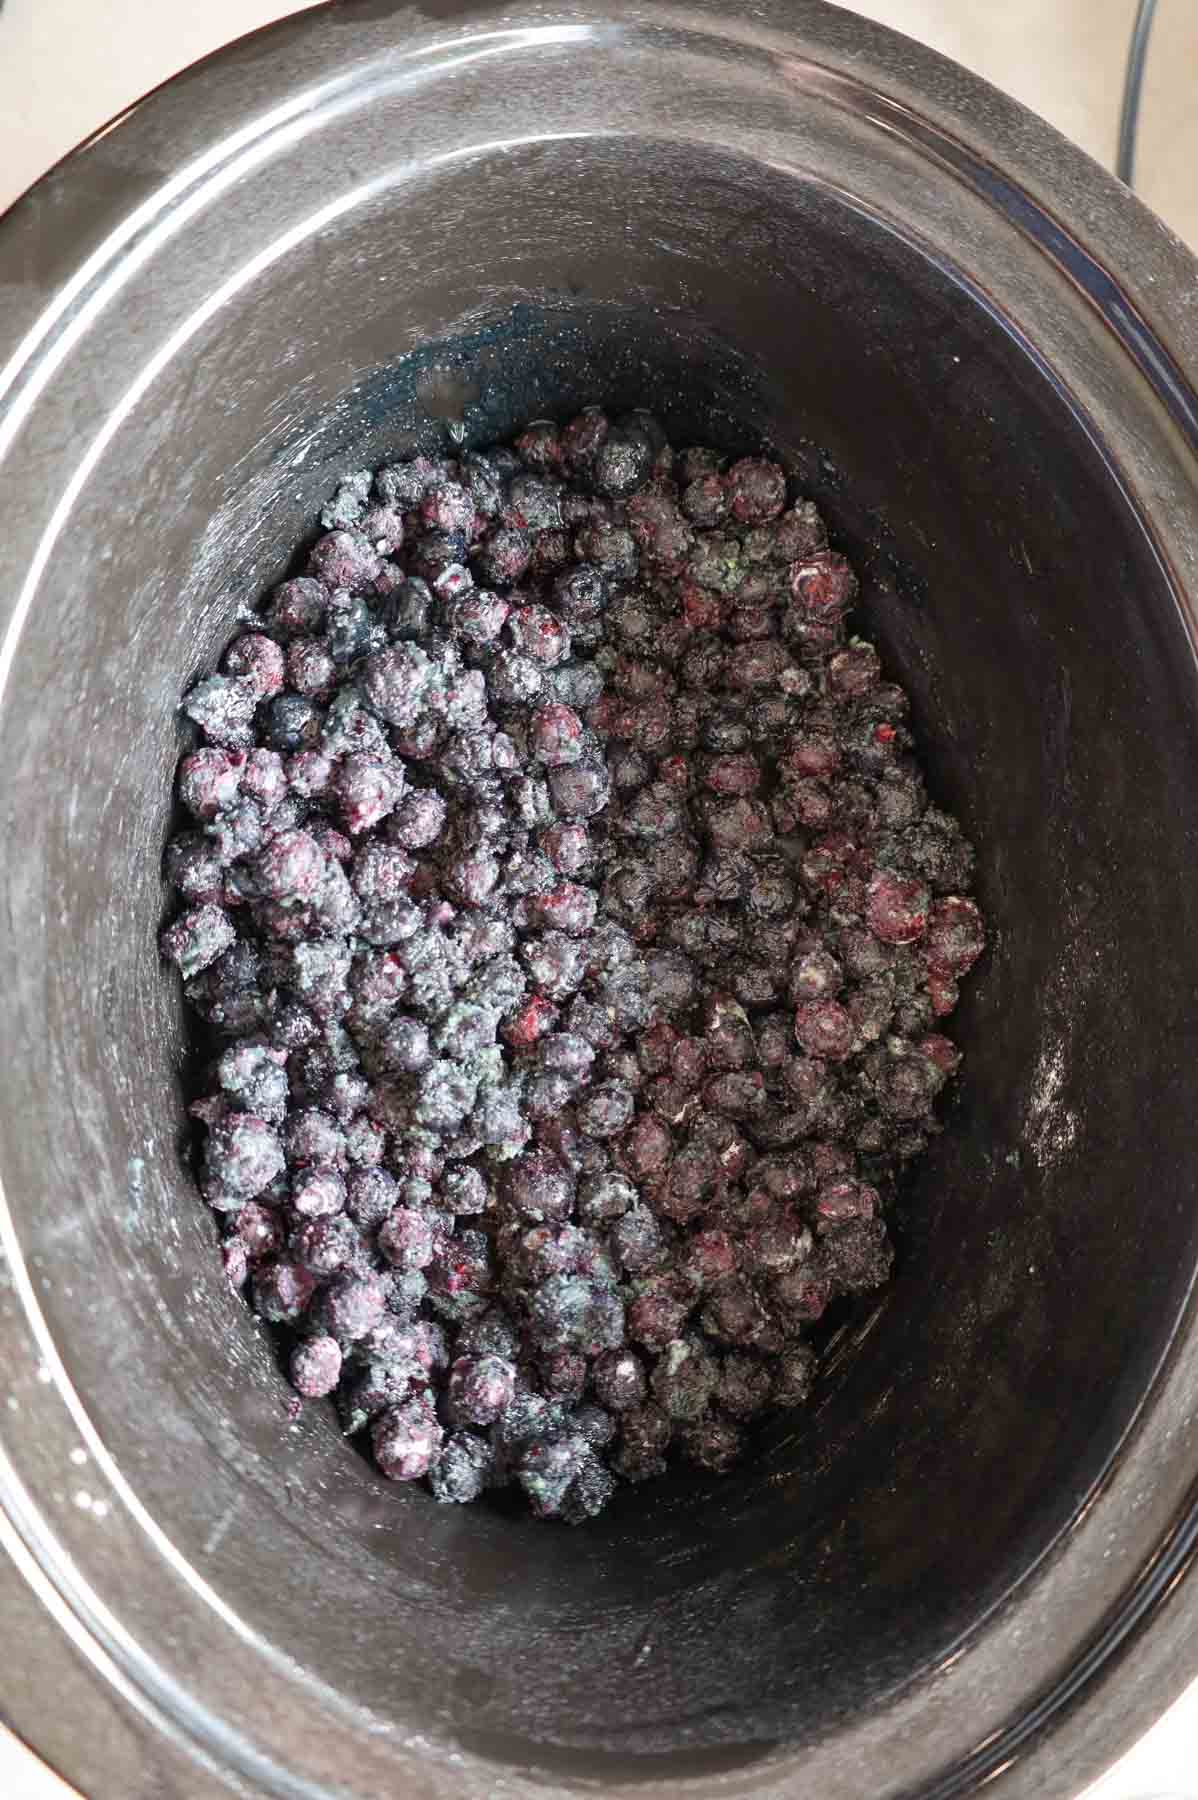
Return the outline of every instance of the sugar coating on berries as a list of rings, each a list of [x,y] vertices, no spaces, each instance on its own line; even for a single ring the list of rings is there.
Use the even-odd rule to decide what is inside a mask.
[[[836,1303],[888,1280],[895,1256],[886,1221],[901,1170],[936,1127],[934,1109],[961,1056],[942,1028],[986,942],[969,843],[929,795],[914,761],[907,702],[852,616],[859,584],[810,502],[771,456],[671,447],[652,416],[588,410],[568,421],[533,421],[509,445],[432,454],[346,475],[323,509],[308,552],[181,701],[192,742],[178,767],[177,794],[188,817],[163,865],[178,904],[160,939],[197,1018],[199,1189],[221,1225],[226,1280],[284,1340],[284,1362],[302,1399],[334,1398],[346,1431],[363,1431],[386,1479],[425,1482],[438,1502],[462,1505],[514,1485],[538,1517],[579,1525],[603,1509],[619,1483],[651,1480],[679,1458],[715,1476],[744,1456],[759,1418],[806,1401],[819,1365],[812,1330]]]

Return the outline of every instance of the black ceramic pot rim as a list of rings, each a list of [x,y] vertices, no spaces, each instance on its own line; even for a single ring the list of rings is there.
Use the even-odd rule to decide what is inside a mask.
[[[1183,247],[1114,180],[1032,115],[931,51],[813,0],[755,6],[741,18],[706,0],[644,12],[623,4],[522,10],[520,24],[490,8],[435,4],[420,13],[372,0],[307,13],[197,66],[112,126],[131,144],[143,133],[175,133],[179,171],[133,204],[125,194],[89,203],[86,221],[70,203],[87,148],[70,157],[0,224],[0,464],[11,438],[126,266],[156,233],[173,230],[273,134],[309,130],[397,43],[429,79],[483,35],[498,54],[528,27],[577,33],[580,46],[635,36],[704,43],[709,54],[784,59],[797,96],[814,95],[905,144],[914,158],[948,172],[964,197],[1019,230],[1028,261],[1067,281],[1085,304],[1101,354],[1085,379],[1051,354],[1053,333],[1033,289],[1019,311],[1007,296],[992,303],[1087,418],[1156,542],[1193,640],[1198,535],[1169,474],[1197,453],[1198,268]],[[544,1792],[535,1771],[503,1773],[413,1739],[360,1744],[353,1776],[344,1747],[361,1727],[336,1696],[304,1683],[305,1722],[286,1732],[299,1674],[220,1601],[177,1553],[104,1449],[51,1342],[10,1216],[0,1207],[0,1237],[16,1302],[0,1321],[0,1353],[11,1378],[0,1470],[5,1609],[24,1646],[23,1671],[3,1677],[5,1718],[67,1776],[110,1793],[132,1757],[159,1770],[164,1790],[198,1796],[239,1790],[318,1799],[336,1793]],[[946,1799],[982,1788],[1019,1797],[1074,1793],[1153,1719],[1198,1669],[1198,1599],[1188,1573],[1198,1539],[1194,1397],[1198,1392],[1198,1345],[1192,1302],[1121,1449],[1048,1558],[940,1665],[839,1735],[831,1762],[817,1745],[803,1767],[804,1790],[847,1800],[879,1766],[896,1771],[886,1791]],[[146,1651],[138,1618],[175,1609],[251,1697],[244,1711],[208,1704],[200,1677]],[[250,121],[228,107],[225,78],[270,42],[276,103]],[[795,1766],[784,1759],[694,1786],[731,1795],[794,1792]],[[0,551],[6,607],[18,602],[0,653],[0,696],[36,577],[21,588]],[[78,1518],[49,1516],[42,1494],[76,1456]],[[985,300],[988,282],[963,241],[958,271]],[[10,512],[35,474],[5,470]],[[140,1564],[146,1579],[134,1605],[121,1571]],[[33,244],[51,247],[51,275],[32,273]],[[1151,441],[1125,414],[1156,419]],[[1088,1597],[1080,1619],[1073,1608],[1084,1581]],[[1021,1680],[1021,1665],[1052,1673]]]

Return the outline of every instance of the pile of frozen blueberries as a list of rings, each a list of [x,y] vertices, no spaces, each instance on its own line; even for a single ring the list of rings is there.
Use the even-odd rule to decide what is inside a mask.
[[[869,643],[846,632],[857,583],[815,512],[772,461],[671,449],[653,417],[587,410],[564,426],[535,422],[509,446],[401,461],[342,481],[300,575],[279,585],[183,703],[202,741],[181,760],[177,794],[192,823],[169,843],[166,872],[185,909],[161,938],[197,1016],[210,1076],[191,1111],[203,1125],[200,1188],[222,1223],[228,1278],[281,1333],[300,1397],[335,1395],[346,1433],[366,1431],[381,1473],[459,1503],[515,1482],[537,1515],[577,1522],[599,1513],[619,1483],[659,1475],[672,1451],[712,1472],[734,1464],[753,1419],[803,1402],[813,1377],[810,1329],[835,1299],[885,1282],[894,1256],[883,1216],[902,1165],[923,1149],[959,1053],[938,1028],[983,947],[983,921],[968,892],[973,856],[955,821],[929,802],[906,722],[909,705]]]

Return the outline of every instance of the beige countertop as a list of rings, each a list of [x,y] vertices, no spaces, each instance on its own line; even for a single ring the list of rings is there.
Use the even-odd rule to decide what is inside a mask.
[[[152,87],[229,39],[314,3],[310,0],[0,0],[0,211],[65,152]],[[911,34],[980,73],[1027,104],[1109,166],[1114,160],[1120,91],[1135,0],[860,0],[855,10]],[[1188,241],[1198,246],[1198,89],[1198,7],[1190,0],[1160,0],[1145,83],[1136,183],[1144,198]],[[1198,1800],[1198,1687],[1196,1683],[1139,1746],[1086,1795],[1084,1800]],[[0,1794],[6,1800],[72,1800],[71,1792],[0,1728]]]

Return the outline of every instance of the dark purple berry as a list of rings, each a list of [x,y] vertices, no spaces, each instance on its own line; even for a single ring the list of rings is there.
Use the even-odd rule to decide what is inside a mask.
[[[318,540],[309,554],[309,565],[313,575],[331,590],[343,589],[353,592],[364,592],[371,588],[381,571],[380,558],[368,540],[358,532],[338,530],[330,533]]]
[[[342,1365],[342,1351],[336,1340],[328,1336],[315,1336],[296,1346],[290,1359],[290,1374],[293,1385],[303,1397],[314,1399],[327,1395],[335,1389],[340,1378]]]
[[[386,1305],[386,1292],[377,1276],[346,1274],[337,1276],[322,1293],[318,1304],[321,1320],[328,1333],[342,1342],[351,1342],[367,1335],[382,1319]]]
[[[177,965],[184,979],[188,979],[216,962],[235,940],[235,929],[227,913],[218,905],[206,904],[186,912],[171,926],[164,931],[160,940],[162,955]]]
[[[346,1186],[342,1175],[335,1169],[328,1169],[309,1165],[296,1175],[292,1185],[291,1206],[303,1218],[315,1218],[327,1216],[342,1211],[346,1200]]]
[[[866,921],[873,934],[885,943],[903,945],[914,942],[924,935],[928,925],[931,900],[927,887],[919,879],[906,879],[882,868],[871,879],[867,890]]]
[[[253,1275],[253,1300],[255,1309],[262,1318],[272,1323],[294,1323],[306,1312],[316,1290],[316,1279],[308,1270],[293,1262],[280,1259],[265,1263]]]
[[[795,1017],[795,1036],[810,1056],[832,1061],[842,1061],[851,1051],[854,1035],[853,1021],[845,1008],[833,999],[805,1001],[798,1007]]]
[[[731,1420],[713,1414],[686,1426],[679,1434],[679,1442],[686,1459],[713,1473],[724,1473],[733,1466],[744,1452],[744,1436]]]
[[[476,565],[485,582],[493,587],[512,587],[527,570],[531,556],[531,545],[528,532],[512,527],[501,527],[486,536],[475,553]]]
[[[204,1149],[205,1191],[212,1204],[224,1210],[235,1210],[240,1203],[263,1192],[284,1169],[284,1152],[277,1133],[266,1121],[250,1113],[232,1112],[211,1126]]]
[[[429,1470],[429,1484],[434,1497],[442,1503],[467,1504],[479,1498],[494,1478],[494,1453],[485,1439],[467,1431],[457,1431],[446,1436],[436,1461]]]
[[[509,1406],[515,1394],[516,1372],[512,1362],[495,1355],[465,1356],[454,1362],[449,1373],[448,1396],[453,1415],[461,1423],[485,1426],[494,1422]]]
[[[550,1150],[532,1150],[508,1165],[503,1178],[502,1194],[507,1205],[522,1217],[538,1221],[552,1221],[566,1218],[573,1206],[574,1182],[563,1161]]]
[[[622,1414],[619,1445],[615,1458],[615,1467],[626,1480],[638,1482],[660,1475],[665,1469],[664,1453],[670,1441],[672,1430],[670,1421],[657,1405],[650,1404]]]
[[[374,1455],[382,1474],[392,1481],[411,1481],[427,1475],[438,1459],[444,1435],[429,1402],[420,1396],[382,1411],[372,1426],[371,1437]]]
[[[596,1359],[593,1370],[595,1392],[602,1406],[616,1413],[624,1413],[643,1406],[647,1390],[644,1367],[638,1356],[631,1350],[619,1349],[605,1352]]]
[[[432,1261],[439,1240],[428,1214],[416,1208],[401,1206],[394,1209],[380,1228],[378,1236],[379,1250],[389,1262],[403,1269],[423,1269]]]
[[[283,583],[275,589],[266,610],[266,625],[272,635],[285,641],[296,637],[316,635],[322,627],[328,598],[327,590],[321,582],[308,578],[300,578]]]
[[[931,908],[925,948],[930,970],[937,976],[956,979],[967,973],[980,956],[985,946],[984,928],[979,910],[971,900],[958,894],[934,901]]]
[[[240,1209],[233,1220],[235,1233],[245,1247],[249,1261],[256,1262],[275,1253],[282,1247],[283,1232],[278,1213],[273,1207],[249,1200]]]
[[[624,1337],[624,1308],[616,1292],[604,1283],[591,1281],[572,1275],[553,1276],[541,1286],[533,1297],[530,1309],[530,1329],[536,1343],[544,1350],[567,1350],[593,1357],[602,1350],[619,1347]]]

